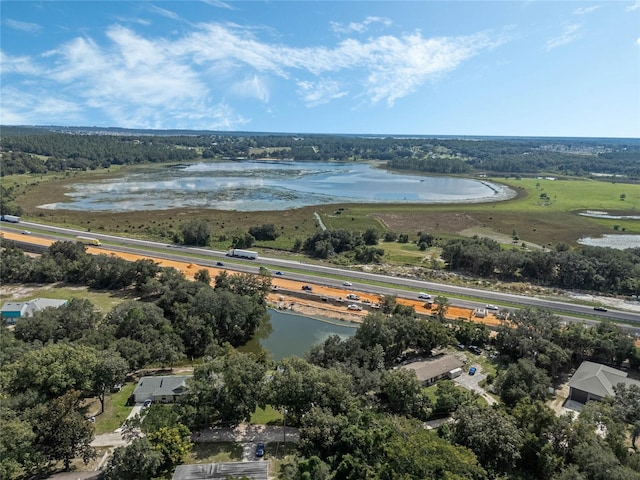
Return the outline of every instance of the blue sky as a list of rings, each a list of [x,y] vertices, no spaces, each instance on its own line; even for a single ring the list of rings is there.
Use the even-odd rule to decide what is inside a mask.
[[[398,1],[310,1],[232,2],[203,1],[0,1],[1,37],[0,123],[7,125],[59,125],[137,128],[309,133],[619,137],[640,137],[640,2],[634,1]]]

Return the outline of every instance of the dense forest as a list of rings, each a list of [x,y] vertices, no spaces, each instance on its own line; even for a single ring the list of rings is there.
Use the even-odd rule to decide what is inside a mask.
[[[174,270],[161,268],[149,261],[126,262],[114,257],[88,255],[82,245],[59,241],[39,258],[29,257],[19,250],[5,247],[0,264],[5,282],[58,282],[110,289],[139,298],[124,301],[103,315],[87,300],[77,300],[20,320],[13,329],[0,328],[0,420],[0,475],[4,478],[34,478],[59,464],[68,469],[73,458],[89,459],[96,454],[90,443],[94,434],[82,399],[96,396],[103,406],[112,386],[142,367],[170,366],[188,357],[197,363],[186,395],[175,405],[154,405],[143,412],[144,420],[130,420],[122,430],[131,443],[115,450],[103,473],[106,479],[169,478],[191,448],[192,434],[210,426],[231,426],[248,420],[256,408],[268,405],[286,413],[286,423],[300,428],[300,441],[283,463],[278,477],[284,480],[451,479],[631,480],[640,478],[640,454],[637,450],[640,433],[640,388],[618,386],[616,398],[588,404],[576,419],[555,413],[546,404],[550,391],[584,360],[639,370],[640,352],[631,337],[616,325],[606,322],[590,329],[579,323],[564,324],[548,310],[521,309],[492,336],[485,325],[445,318],[448,300],[439,296],[433,317],[421,317],[389,296],[380,312],[368,316],[352,338],[333,336],[312,348],[304,358],[290,357],[274,363],[267,354],[257,355],[236,351],[266,319],[264,296],[269,287],[269,277],[221,274],[212,280],[201,270],[191,282]],[[476,394],[444,379],[428,394],[413,371],[397,367],[407,355],[424,358],[459,343],[491,349],[495,373],[486,377],[487,385],[501,401],[491,407]],[[425,430],[423,421],[450,416],[455,420],[434,430]]]
[[[0,141],[1,152],[0,167],[2,175],[105,168],[110,165],[190,161],[198,159],[241,159],[256,158],[293,159],[299,161],[348,161],[371,160],[387,161],[388,168],[446,174],[490,173],[514,175],[546,173],[583,176],[594,174],[620,175],[632,179],[640,179],[640,141],[635,139],[491,138],[457,139],[449,138],[370,137],[319,135],[289,135],[206,132],[142,132],[117,129],[77,129],[12,127],[3,126]]]

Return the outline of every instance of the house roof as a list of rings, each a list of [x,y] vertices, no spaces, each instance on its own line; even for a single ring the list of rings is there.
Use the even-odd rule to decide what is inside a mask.
[[[600,397],[611,396],[615,394],[613,387],[620,383],[627,385],[634,384],[640,386],[640,382],[636,380],[628,378],[626,372],[593,362],[586,361],[581,364],[572,377],[569,383],[569,387],[591,393]]]
[[[1,313],[10,312],[19,312],[23,315],[30,304],[27,302],[5,302],[2,306],[0,310]]]
[[[452,355],[445,355],[429,360],[411,363],[403,366],[400,368],[414,370],[419,381],[423,382],[436,377],[443,375],[456,368],[460,367],[465,363],[457,357]]]
[[[233,462],[219,463],[199,464],[179,465],[176,469],[173,476],[173,480],[225,480],[231,476],[235,478],[248,478],[252,480],[267,480],[268,476],[268,462],[264,461],[248,461],[246,462]]]
[[[179,376],[145,376],[140,379],[133,393],[135,395],[140,395],[147,394],[149,397],[154,396],[169,396],[182,393],[186,386],[187,379],[191,378],[191,375],[185,376]]]
[[[32,315],[36,312],[48,307],[52,307],[56,308],[66,304],[68,300],[60,299],[37,298],[26,302],[5,302],[2,306],[0,310],[1,313],[18,313],[22,316],[28,316]]]

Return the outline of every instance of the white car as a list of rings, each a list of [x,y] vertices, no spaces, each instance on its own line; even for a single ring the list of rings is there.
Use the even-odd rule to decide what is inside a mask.
[[[418,295],[419,300],[420,299],[431,299],[432,297],[432,295],[422,292]]]
[[[491,304],[488,304],[484,307],[488,310],[494,310],[496,311],[500,309],[496,306]]]
[[[352,286],[352,283],[348,281],[344,281],[346,282],[343,282],[343,286]]]

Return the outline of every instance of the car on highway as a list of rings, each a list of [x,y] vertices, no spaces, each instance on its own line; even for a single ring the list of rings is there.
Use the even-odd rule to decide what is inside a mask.
[[[344,281],[346,282],[343,282],[343,286],[352,286],[352,283],[348,281]]]
[[[492,310],[496,311],[500,309],[496,306],[491,304],[488,304],[484,307],[488,310]]]
[[[608,311],[607,308],[599,306],[595,307],[594,308],[595,311],[606,312]]]
[[[473,376],[474,374],[475,376],[476,371],[476,367],[471,367],[469,370],[469,375]]]
[[[224,266],[224,263],[222,262],[218,262],[217,261],[216,266]]]
[[[264,443],[258,443],[256,447],[255,453],[256,457],[263,457],[265,452],[265,447]]]
[[[285,274],[281,271],[276,271],[275,274],[279,276],[281,276]]]
[[[354,304],[349,304],[347,308],[348,310],[361,311],[362,309],[363,308],[358,305]]]
[[[27,230],[23,230],[21,233],[25,235],[30,235],[31,233],[31,232]]]
[[[418,295],[419,300],[420,299],[431,299],[432,297],[432,295],[422,292]]]

